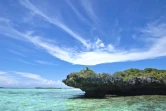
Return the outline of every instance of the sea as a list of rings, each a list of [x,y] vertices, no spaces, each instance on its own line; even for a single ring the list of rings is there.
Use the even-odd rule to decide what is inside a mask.
[[[86,98],[83,96],[84,92],[78,89],[11,89],[1,88],[0,91],[0,111],[166,111],[166,96],[157,95],[137,96],[127,96],[123,97],[111,96],[106,96],[106,97],[102,99],[96,98]]]

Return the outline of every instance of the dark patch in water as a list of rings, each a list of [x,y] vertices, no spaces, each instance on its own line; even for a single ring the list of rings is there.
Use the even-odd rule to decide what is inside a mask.
[[[75,96],[67,99],[109,99],[107,98],[96,98],[98,97],[94,98],[88,98],[84,96],[86,95],[77,95]]]

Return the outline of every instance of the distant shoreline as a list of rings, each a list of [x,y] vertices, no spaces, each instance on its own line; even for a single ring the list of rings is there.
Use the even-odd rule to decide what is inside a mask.
[[[72,89],[70,88],[60,88],[48,87],[35,87],[35,89]]]

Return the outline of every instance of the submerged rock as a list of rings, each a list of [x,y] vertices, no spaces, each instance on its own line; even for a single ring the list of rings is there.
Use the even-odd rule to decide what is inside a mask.
[[[106,74],[97,74],[83,75],[76,73],[71,73],[73,74],[69,74],[66,79],[63,80],[63,82],[67,85],[75,88],[79,88],[83,91],[85,91],[85,96],[88,97],[103,97],[107,94],[118,95],[150,95],[154,94],[159,95],[166,95],[166,86],[165,82],[161,79],[157,79],[157,78],[152,76],[142,77],[143,76],[135,77],[131,77],[130,79],[126,80],[125,81],[123,77]],[[83,72],[82,74],[84,74]]]

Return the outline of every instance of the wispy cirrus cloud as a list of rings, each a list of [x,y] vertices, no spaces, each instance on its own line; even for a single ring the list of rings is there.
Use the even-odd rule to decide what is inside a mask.
[[[36,7],[30,2],[27,0],[20,0],[20,3],[28,9],[32,11],[38,15],[44,19],[42,20],[44,20],[60,28],[67,33],[71,35],[71,37],[75,38],[76,39],[82,43],[82,44],[88,48],[90,47],[90,44],[78,34],[69,28],[69,27],[59,20],[54,18],[52,18],[47,15],[40,10]]]
[[[20,59],[17,60],[25,64],[32,65],[37,65],[35,64],[30,62]]]
[[[94,22],[98,24],[99,22],[100,24],[100,21],[95,12],[93,9],[94,9],[92,4],[92,0],[81,0],[82,5],[84,8],[84,9],[87,13],[90,19]]]
[[[36,60],[37,63],[45,65],[54,65],[58,66],[59,65],[51,62],[40,60]]]
[[[130,61],[135,61],[139,60],[150,59],[163,56],[166,56],[165,45],[166,47],[166,36],[164,32],[162,31],[166,29],[166,25],[163,25],[166,23],[150,23],[145,27],[139,30],[146,39],[150,39],[150,41],[146,41],[145,44],[150,44],[148,48],[146,48],[142,47],[138,49],[134,49],[132,48],[129,50],[122,49],[120,50],[111,45],[105,45],[99,38],[94,44],[99,47],[94,48],[92,51],[86,50],[88,51],[75,51],[69,48],[60,47],[55,44],[51,43],[46,39],[45,38],[38,35],[36,36],[28,33],[24,33],[19,31],[8,25],[2,27],[6,28],[6,32],[1,33],[0,29],[1,34],[9,33],[9,36],[12,35],[11,37],[13,37],[17,36],[23,38],[28,42],[32,43],[37,46],[40,47],[53,56],[64,61],[74,64],[87,65],[93,65],[105,63],[121,62]],[[10,32],[9,29],[13,29]],[[150,33],[154,32],[153,33],[153,34]]]
[[[19,52],[9,49],[8,51],[14,54],[24,57],[27,57],[25,55]]]
[[[146,27],[140,30],[142,33],[147,34],[145,35],[149,38],[147,39],[152,38],[156,38],[157,36],[157,38],[161,37],[166,36],[166,30],[165,32],[166,27],[166,23],[160,23],[160,21],[155,21],[151,23],[148,23]]]
[[[80,19],[85,22],[85,23],[90,24],[86,18],[86,17],[83,16],[78,10],[72,3],[72,1],[65,0],[67,1],[64,1],[68,4],[78,17]]]

